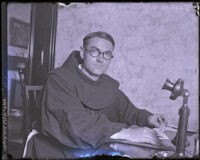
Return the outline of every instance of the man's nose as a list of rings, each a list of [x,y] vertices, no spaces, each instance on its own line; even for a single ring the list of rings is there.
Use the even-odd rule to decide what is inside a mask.
[[[97,58],[98,63],[99,62],[103,62],[103,54],[100,54]]]

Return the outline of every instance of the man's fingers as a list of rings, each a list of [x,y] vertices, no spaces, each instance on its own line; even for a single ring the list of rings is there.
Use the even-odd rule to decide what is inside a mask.
[[[164,123],[167,124],[168,124],[167,118],[164,116],[163,119]]]
[[[167,124],[167,120],[165,116],[162,114],[158,117],[159,119],[159,120],[165,123],[166,124]]]
[[[163,121],[162,117],[158,116],[157,119],[157,120],[159,123],[163,123]]]
[[[165,122],[165,118],[162,116],[158,116],[157,119],[160,124],[166,123]]]
[[[154,124],[155,127],[158,128],[162,127],[164,124],[166,127],[167,121],[164,115],[158,115],[157,118],[157,123]]]

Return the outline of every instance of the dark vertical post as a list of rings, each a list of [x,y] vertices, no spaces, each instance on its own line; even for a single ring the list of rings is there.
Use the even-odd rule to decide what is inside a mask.
[[[7,145],[7,125],[8,117],[7,119],[8,114],[7,105],[7,5],[4,1],[2,4],[1,2],[1,42],[2,48],[1,46],[1,51],[2,73],[1,80],[2,88],[1,93],[2,91],[1,112],[2,115],[0,119],[1,121],[2,141],[1,139],[2,147],[2,158],[5,158],[6,154],[8,150]]]
[[[49,62],[50,62],[49,65],[50,65],[49,68],[51,71],[54,67],[55,57],[55,52],[56,38],[57,28],[57,24],[58,8],[58,3],[53,5],[52,13],[53,12],[52,19],[51,23],[52,21],[51,27],[52,25],[52,30],[50,40],[50,49],[49,53],[50,51]]]
[[[189,94],[188,91],[185,91],[183,97],[183,105],[179,110],[179,121],[177,137],[177,141],[176,152],[180,157],[185,156],[186,141],[187,135],[188,118],[190,113],[190,111],[187,105],[187,102]]]
[[[170,157],[173,158],[186,158],[185,151],[187,139],[187,133],[188,119],[190,112],[190,111],[187,105],[188,98],[189,94],[188,90],[184,89],[181,95],[183,96],[183,104],[182,106],[179,110],[179,120],[178,129],[177,133],[175,137],[172,141],[172,142],[174,141],[175,146],[176,144],[176,153],[175,153]]]
[[[31,33],[30,54],[29,73],[29,77],[28,84],[35,85],[43,85],[46,81],[47,75],[50,70],[54,68],[54,63],[55,45],[56,37],[57,15],[57,9],[58,5],[55,3],[34,3],[32,4],[31,21]]]

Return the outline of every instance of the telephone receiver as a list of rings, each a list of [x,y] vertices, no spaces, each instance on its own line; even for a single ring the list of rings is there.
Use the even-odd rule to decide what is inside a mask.
[[[172,92],[170,97],[168,97],[172,100],[174,100],[178,97],[181,96],[182,92],[183,94],[184,86],[184,81],[182,79],[178,79],[175,83],[173,83],[168,79],[167,79],[164,84],[162,88],[163,89],[167,90]]]

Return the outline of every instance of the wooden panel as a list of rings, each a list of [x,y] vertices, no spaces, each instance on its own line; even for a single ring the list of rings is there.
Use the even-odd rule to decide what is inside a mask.
[[[31,35],[30,54],[29,75],[29,79],[28,84],[31,85],[43,85],[46,81],[47,75],[49,71],[53,68],[54,68],[54,63],[55,41],[56,36],[57,16],[57,5],[52,3],[34,3],[32,6],[32,20]]]

